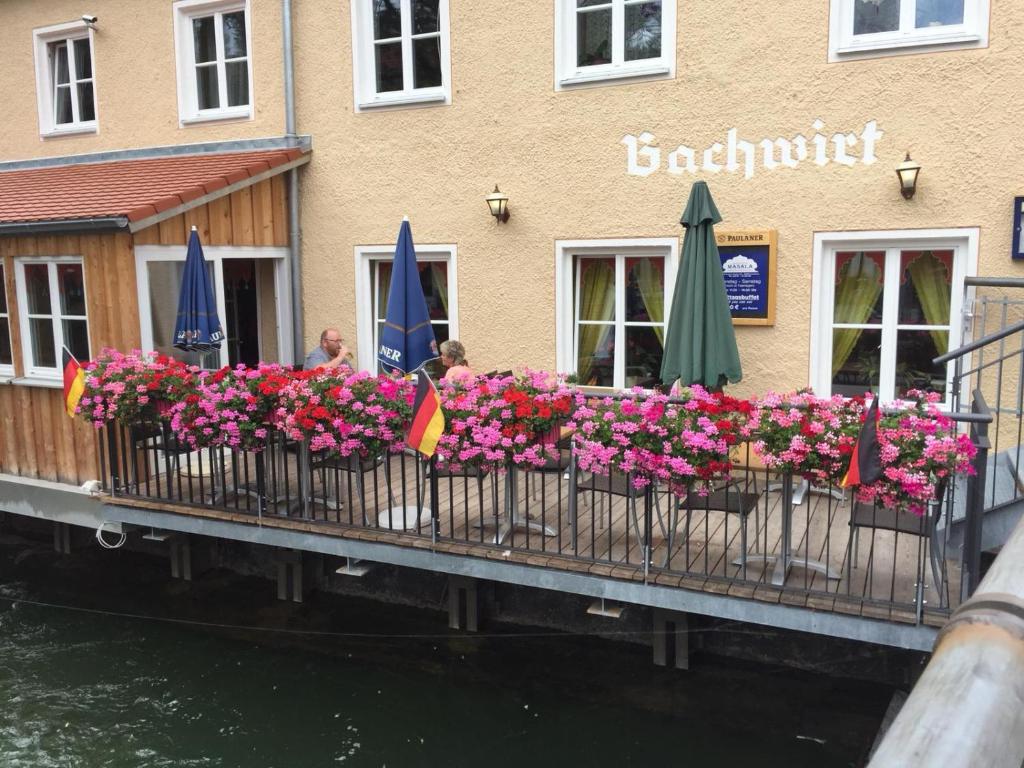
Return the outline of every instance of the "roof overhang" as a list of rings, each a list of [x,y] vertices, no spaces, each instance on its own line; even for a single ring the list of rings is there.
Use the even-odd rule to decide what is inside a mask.
[[[0,163],[0,180],[10,171],[13,175],[7,191],[17,202],[20,179],[31,188],[32,179],[41,173],[46,175],[36,183],[36,198],[26,197],[20,211],[16,204],[7,221],[0,220],[0,236],[82,232],[138,232],[193,209],[304,165],[311,160],[311,139],[307,136],[284,137],[147,148]],[[97,170],[84,172],[91,179],[107,180],[106,168],[157,168],[168,173],[166,162],[180,169],[183,164],[191,168],[183,172],[181,185],[156,184],[142,185],[136,198],[129,189],[113,206],[88,195],[88,181],[84,182],[87,191],[81,207],[75,201],[54,205],[47,189],[52,183],[55,196],[60,186],[53,174],[64,175],[60,169],[68,167],[72,179],[81,178],[81,172],[69,169],[86,166]],[[50,210],[58,214],[50,218],[18,215],[24,210],[31,215],[33,202],[43,211]],[[148,175],[149,171],[133,170],[135,174]],[[207,165],[212,169],[208,177],[203,174]],[[137,161],[158,161],[140,166]]]
[[[173,217],[227,195],[306,164],[310,161],[311,155],[307,153],[295,159],[269,169],[263,172],[245,178],[209,193],[138,220],[126,221],[128,230],[133,233],[147,228]]]

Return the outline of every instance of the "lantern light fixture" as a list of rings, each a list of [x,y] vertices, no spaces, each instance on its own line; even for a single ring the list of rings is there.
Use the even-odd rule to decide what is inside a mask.
[[[918,176],[921,169],[921,165],[911,159],[909,152],[907,152],[905,160],[898,165],[895,170],[900,182],[901,192],[904,198],[908,200],[914,196],[916,189]]]
[[[508,221],[510,217],[508,206],[508,196],[500,191],[497,184],[496,184],[493,192],[486,196],[486,201],[492,216],[494,216],[498,223],[503,223]]]

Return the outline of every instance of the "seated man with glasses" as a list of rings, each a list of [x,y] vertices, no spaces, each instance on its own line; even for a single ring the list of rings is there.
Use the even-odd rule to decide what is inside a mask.
[[[303,366],[304,370],[323,369],[336,367],[342,364],[352,365],[352,357],[350,352],[344,344],[339,330],[335,328],[328,328],[321,333],[319,346],[311,351],[307,355]]]

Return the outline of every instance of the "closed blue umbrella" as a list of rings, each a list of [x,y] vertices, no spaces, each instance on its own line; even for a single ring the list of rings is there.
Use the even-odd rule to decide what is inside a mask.
[[[416,371],[425,363],[438,357],[438,349],[419,275],[410,226],[407,217],[402,223],[396,247],[389,291],[386,318],[380,337],[377,354],[378,361],[388,368],[405,373]]]
[[[220,348],[224,335],[217,313],[216,305],[197,230],[193,227],[190,236],[183,275],[173,339],[173,347],[187,351],[206,352]]]

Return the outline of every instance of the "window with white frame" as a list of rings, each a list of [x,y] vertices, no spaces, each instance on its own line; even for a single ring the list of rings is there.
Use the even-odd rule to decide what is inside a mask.
[[[279,247],[207,246],[203,249],[208,276],[211,280],[218,316],[226,335],[221,347],[205,353],[184,352],[173,347],[173,338],[186,255],[185,249],[178,246],[140,245],[135,247],[137,291],[140,309],[140,331],[143,348],[156,351],[207,369],[242,363],[252,365],[260,361],[290,363],[294,360],[290,305],[290,274],[286,263],[287,250]]]
[[[873,391],[884,401],[902,398],[910,389],[936,390],[947,399],[952,367],[932,364],[932,360],[960,344],[960,318],[964,280],[976,265],[977,230],[942,230],[932,232],[817,234],[814,303],[812,310],[812,386],[818,394],[856,396]]]
[[[81,21],[35,30],[34,39],[38,110],[41,135],[47,135],[95,131],[97,126],[93,65],[93,29]]]
[[[10,376],[14,374],[10,329],[10,321],[7,300],[6,277],[4,264],[0,261],[0,375]]]
[[[620,388],[636,386],[651,386],[659,382],[671,288],[676,264],[676,241],[659,239],[643,241],[558,243],[556,275],[558,330],[556,340],[559,371],[575,374],[579,384]]]
[[[215,1],[203,0],[181,0],[174,5],[180,118],[184,123],[251,116],[252,94],[251,39],[248,0]]]
[[[675,34],[676,0],[556,0],[556,87],[560,88],[620,78],[654,78],[675,76]]]
[[[361,369],[375,371],[379,370],[376,354],[381,330],[385,322],[394,254],[394,247],[361,246],[356,248],[356,266],[358,364]],[[429,318],[438,344],[451,338],[458,339],[456,260],[456,249],[454,245],[430,245],[416,245],[417,261],[420,283],[426,300]],[[435,369],[430,373],[443,375],[443,369]]]
[[[83,266],[80,259],[72,257],[16,259],[16,281],[25,375],[29,377],[56,379],[61,376],[62,348],[66,347],[82,363],[90,359],[90,351]]]
[[[355,103],[358,110],[382,106],[435,102],[451,103],[450,72],[450,42],[447,0],[353,0],[351,4],[352,18]]]
[[[829,53],[831,60],[894,53],[906,48],[908,53],[920,47],[966,48],[987,46],[989,19],[989,0],[831,0]]]

